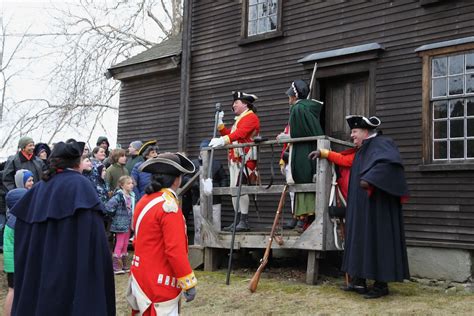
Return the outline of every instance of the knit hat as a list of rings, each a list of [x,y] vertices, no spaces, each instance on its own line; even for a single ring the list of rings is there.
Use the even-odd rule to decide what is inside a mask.
[[[33,173],[30,171],[26,169],[19,169],[15,174],[15,184],[17,188],[25,188],[25,184],[30,177],[33,177]]]
[[[17,188],[10,190],[6,195],[5,199],[8,209],[12,209],[17,202],[22,198],[27,191],[25,188]]]
[[[130,144],[130,146],[136,149],[137,150],[138,150],[142,147],[143,143],[141,141],[137,140],[136,141],[132,141]]]
[[[32,138],[28,136],[23,136],[25,137],[21,137],[18,144],[18,148],[23,149],[29,144],[34,142],[33,138]]]

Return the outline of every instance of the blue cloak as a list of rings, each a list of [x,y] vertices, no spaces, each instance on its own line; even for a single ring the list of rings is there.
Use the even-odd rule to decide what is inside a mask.
[[[15,281],[14,285],[15,293],[12,311],[12,315],[115,315],[115,288],[111,257],[108,247],[102,217],[102,205],[91,182],[76,171],[67,170],[54,176],[47,182],[41,181],[28,191],[11,211],[17,218],[15,229]]]
[[[409,278],[409,271],[400,198],[408,195],[403,166],[398,149],[392,140],[383,136],[378,136],[365,140],[356,154],[351,170],[347,207],[346,224],[346,241],[342,269],[353,277],[357,277],[375,280],[382,282],[401,281]],[[366,180],[373,188],[373,193],[369,196],[367,191],[360,187],[360,180]]]

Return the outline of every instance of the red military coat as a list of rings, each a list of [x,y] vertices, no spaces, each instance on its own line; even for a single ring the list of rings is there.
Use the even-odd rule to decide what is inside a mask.
[[[352,148],[339,152],[329,151],[327,159],[332,162],[339,167],[339,172],[340,176],[337,180],[339,187],[344,198],[347,200],[348,188],[349,185],[350,171],[357,149],[358,148]]]
[[[222,124],[218,126],[219,131],[222,136],[224,136],[225,144],[236,143],[249,143],[253,142],[253,138],[259,134],[260,124],[258,116],[251,110],[247,110],[235,118],[235,122],[230,130]],[[257,157],[255,147],[245,147],[242,152],[242,148],[236,148],[229,150],[229,160],[240,163],[242,154],[246,153],[246,166],[251,170],[255,170]]]
[[[174,192],[169,189],[162,189],[161,191],[145,196],[138,202],[134,213],[133,226],[135,233],[134,243],[135,251],[131,268],[131,273],[147,297],[153,302],[164,302],[177,297],[182,289],[186,290],[196,285],[197,281],[188,260],[188,248],[185,221]]]

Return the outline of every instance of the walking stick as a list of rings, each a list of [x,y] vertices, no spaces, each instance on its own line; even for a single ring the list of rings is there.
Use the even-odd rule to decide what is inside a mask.
[[[240,200],[242,184],[243,172],[245,165],[245,155],[242,155],[242,159],[240,168],[239,173],[238,182],[237,197],[236,208],[235,210],[232,231],[231,244],[229,257],[227,273],[226,278],[226,285],[230,285],[230,275],[232,267],[232,262],[233,252],[235,237],[237,222],[237,217],[240,207]]]
[[[252,278],[249,284],[249,290],[253,293],[256,291],[261,274],[266,265],[267,265],[270,254],[273,239],[275,239],[279,245],[283,245],[283,241],[275,238],[275,231],[278,224],[281,212],[285,202],[286,194],[288,187],[286,184],[281,195],[278,207],[276,212],[267,246],[263,257],[260,262],[260,264],[256,272]]]

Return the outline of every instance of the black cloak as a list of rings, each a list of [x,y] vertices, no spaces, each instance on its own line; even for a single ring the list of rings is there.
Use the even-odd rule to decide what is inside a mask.
[[[114,278],[110,253],[108,247],[101,213],[102,207],[92,183],[78,172],[71,170],[66,170],[54,176],[47,182],[41,181],[30,189],[11,211],[17,218],[15,230],[15,243],[14,247],[15,257],[15,294],[12,311],[12,315],[115,315],[115,297]]]
[[[393,140],[383,136],[377,136],[366,140],[357,152],[351,169],[347,207],[346,230],[346,239],[342,270],[346,272],[353,277],[357,277],[375,280],[382,282],[401,281],[409,278],[409,272],[405,239],[401,204],[400,199],[408,195],[403,166],[398,149]],[[361,180],[367,181],[373,188],[371,195],[359,185]]]

